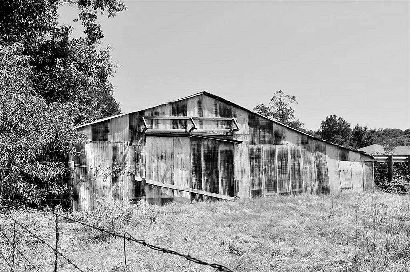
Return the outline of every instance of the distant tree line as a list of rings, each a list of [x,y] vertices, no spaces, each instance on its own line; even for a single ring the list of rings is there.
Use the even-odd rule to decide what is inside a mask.
[[[405,130],[388,128],[384,129],[370,129],[366,126],[362,126],[357,124],[352,128],[350,123],[341,117],[334,115],[329,115],[321,123],[319,130],[315,131],[309,130],[304,128],[304,124],[296,117],[294,107],[297,103],[297,98],[280,90],[273,93],[273,96],[267,104],[262,103],[257,105],[254,109],[254,111],[269,118],[277,120],[282,123],[293,128],[303,131],[329,142],[352,148],[357,149],[374,144],[379,144],[385,147],[387,151],[392,150],[395,146],[410,145],[410,128]]]
[[[113,87],[109,80],[114,71],[108,48],[102,46],[101,41],[103,34],[97,19],[100,14],[111,16],[124,9],[124,5],[118,0],[1,0],[0,5],[0,185],[0,205],[18,204],[36,206],[48,205],[57,199],[68,199],[69,189],[68,184],[69,178],[68,157],[74,146],[83,140],[75,131],[74,125],[119,113],[119,106],[113,97]],[[64,4],[71,4],[78,12],[78,18],[84,29],[84,36],[76,38],[71,37],[72,27],[68,25],[60,25],[58,21],[58,8]]]
[[[357,149],[374,144],[378,144],[385,147],[386,151],[390,151],[397,146],[410,145],[410,129],[405,130],[388,128],[382,129],[370,129],[367,127],[356,124],[354,128],[352,129],[349,123],[342,118],[335,115],[331,115],[321,122],[321,127],[316,133],[323,139],[335,143]]]

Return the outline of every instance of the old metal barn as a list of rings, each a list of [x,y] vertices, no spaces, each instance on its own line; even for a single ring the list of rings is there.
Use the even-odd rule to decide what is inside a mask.
[[[360,152],[325,142],[305,133],[288,127],[276,121],[271,120],[208,92],[201,92],[191,96],[143,110],[99,120],[92,123],[79,126],[78,130],[86,135],[88,140],[83,146],[79,146],[72,158],[73,176],[73,209],[80,210],[94,208],[98,199],[112,199],[129,203],[142,198],[154,203],[162,203],[176,199],[187,200],[248,198],[277,194],[285,194],[306,192],[313,193],[338,193],[345,189],[364,190],[373,186],[373,158]]]

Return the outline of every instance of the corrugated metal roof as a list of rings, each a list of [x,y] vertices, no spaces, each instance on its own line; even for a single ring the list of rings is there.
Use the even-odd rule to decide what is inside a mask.
[[[359,149],[359,151],[365,152],[367,154],[372,155],[381,154],[385,154],[386,152],[383,146],[382,146],[378,144],[373,144]]]
[[[410,155],[410,146],[397,146],[393,149],[392,154],[395,155]]]
[[[316,140],[351,151],[356,152],[369,157],[373,158],[372,156],[362,151],[332,143],[319,138],[309,134],[305,132],[294,128],[284,124],[276,120],[269,118],[230,101],[211,93],[207,91],[201,91],[191,95],[171,101],[143,109],[113,116],[97,120],[93,122],[88,123],[74,127],[77,129],[90,125],[120,117],[125,115],[147,110],[157,107],[180,101],[185,100],[201,95],[205,95],[218,100],[225,103],[236,107],[270,121],[294,131],[298,133],[309,137]]]
[[[205,91],[201,91],[192,95],[174,100],[156,105],[142,109],[126,113],[116,115],[100,119],[91,122],[76,126],[75,128],[77,129],[90,125],[97,123],[102,122],[116,118],[129,114],[136,113],[141,111],[145,111],[153,108],[165,105],[192,98],[206,93]]]

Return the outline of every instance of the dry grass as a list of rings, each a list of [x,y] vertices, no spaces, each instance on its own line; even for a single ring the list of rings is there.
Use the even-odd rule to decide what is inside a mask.
[[[236,271],[410,271],[410,225],[409,196],[401,196],[382,193],[366,194],[344,194],[336,196],[315,196],[311,195],[285,196],[234,202],[197,203],[193,204],[172,204],[161,207],[142,204],[130,207],[122,207],[111,204],[104,204],[101,209],[89,214],[84,213],[74,214],[75,217],[105,228],[128,233],[139,239],[211,262],[222,264]],[[75,223],[61,221],[61,250],[82,269],[89,271],[213,271],[216,269],[192,263],[179,257],[155,251],[134,243],[127,242],[127,267],[124,266],[123,241],[109,236]],[[54,253],[45,246],[17,228],[18,232],[17,238],[18,246],[41,271],[53,271]],[[54,244],[54,219],[51,213],[30,211],[22,212],[15,211],[10,214],[52,244]],[[10,238],[12,237],[12,223],[4,214],[0,222]],[[20,267],[14,271],[24,271],[25,264],[27,271],[37,271],[21,258],[17,257],[16,262]],[[76,271],[65,261],[61,260],[58,271]],[[11,256],[10,246],[1,241],[2,253],[7,257]],[[11,271],[0,257],[0,271]]]

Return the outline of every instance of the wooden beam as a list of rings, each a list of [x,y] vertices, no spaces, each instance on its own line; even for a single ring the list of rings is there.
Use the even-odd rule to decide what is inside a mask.
[[[204,135],[196,134],[192,134],[188,137],[195,138],[209,139],[214,140],[222,142],[227,142],[237,144],[244,142],[242,141],[233,139],[225,138],[220,138],[221,135],[213,136]]]
[[[174,185],[170,184],[166,184],[159,182],[150,180],[146,180],[145,183],[151,185],[167,188],[174,190],[182,191],[199,194],[208,196],[220,199],[229,200],[231,201],[236,199],[233,197],[232,197],[220,194],[212,193],[206,191],[188,188],[184,188]]]
[[[190,119],[202,121],[231,121],[235,122],[235,118],[223,117],[205,117],[185,116],[143,116],[145,119],[150,120],[190,120]]]
[[[189,132],[185,129],[146,129],[148,130],[144,133],[147,135],[158,135],[160,134],[173,136],[180,135],[185,135],[185,136],[189,135]]]
[[[393,161],[396,162],[407,162],[410,156],[402,155],[373,155],[373,158],[374,156],[376,162],[386,163],[387,162],[389,157],[392,157]]]
[[[410,154],[407,158],[408,168],[408,169],[410,173]]]
[[[203,130],[205,129],[197,130],[192,130],[190,133],[188,130],[184,129],[148,129],[144,132],[148,137],[149,135],[156,136],[167,136],[171,137],[176,136],[199,136],[197,137],[204,136],[204,137],[208,136],[212,137],[213,136],[217,137],[224,136],[232,136],[231,134],[232,130],[230,129],[217,129]]]

